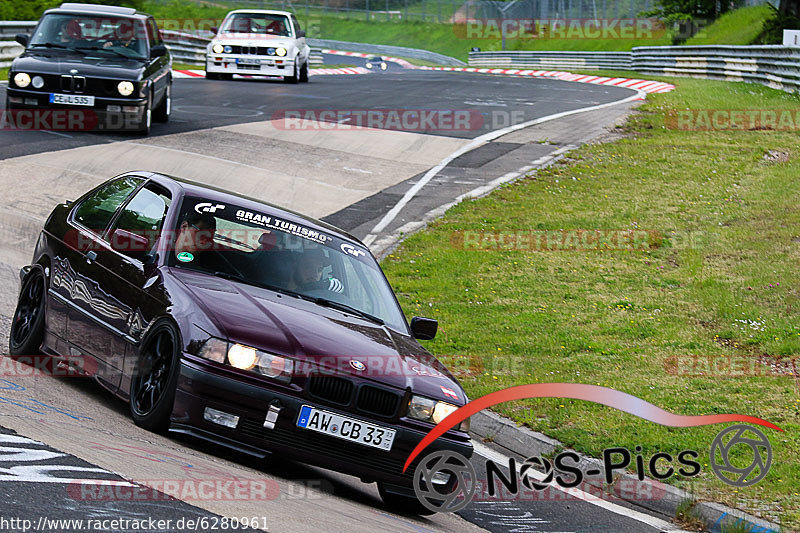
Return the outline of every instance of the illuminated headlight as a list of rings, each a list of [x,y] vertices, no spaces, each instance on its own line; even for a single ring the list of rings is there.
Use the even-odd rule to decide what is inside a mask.
[[[230,365],[236,368],[247,370],[253,369],[255,367],[257,360],[257,351],[253,348],[239,344],[233,344],[228,351],[228,361]]]
[[[42,88],[44,84],[44,80],[42,77],[37,75],[32,78],[32,84],[34,88],[38,89]]]
[[[217,54],[223,53],[224,49],[223,45],[217,43],[212,46],[212,51]]]
[[[223,50],[224,52],[224,53],[228,54],[232,53],[232,46],[228,45],[225,45]]]
[[[200,350],[199,349],[198,355],[202,357],[218,363],[224,363],[227,353],[228,346],[226,342],[215,338],[211,338],[205,342]]]
[[[282,57],[287,55],[287,51],[284,47],[280,47],[276,49],[276,53],[277,55]]]
[[[117,89],[120,95],[124,96],[128,96],[132,94],[134,90],[134,86],[132,82],[128,81],[122,81],[117,85]]]
[[[31,82],[31,77],[27,73],[19,72],[14,77],[14,82],[17,87],[24,88],[28,86]]]
[[[408,408],[408,416],[412,418],[437,424],[459,408],[458,406],[445,402],[439,401],[416,395],[411,398]],[[469,431],[470,423],[469,418],[460,423],[458,428],[463,431]]]
[[[380,65],[380,66],[382,70],[386,70],[387,68],[387,64],[384,62],[383,61]]]
[[[370,69],[374,67],[373,66],[372,63],[368,63],[367,62],[366,67]]]

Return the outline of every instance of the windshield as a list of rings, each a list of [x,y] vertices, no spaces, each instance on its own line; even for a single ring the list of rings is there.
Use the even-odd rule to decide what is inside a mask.
[[[32,38],[29,46],[56,49],[81,50],[90,50],[96,53],[111,55],[121,55],[138,59],[145,58],[147,54],[147,35],[143,24],[137,19],[103,16],[64,14],[50,14],[43,17]]]
[[[291,27],[288,19],[285,15],[273,14],[249,13],[237,13],[230,16],[225,22],[222,28],[222,32],[235,33],[248,33],[264,35],[291,36]]]
[[[366,249],[329,234],[275,216],[228,204],[223,204],[198,197],[186,197],[183,202],[169,264],[176,267],[202,271],[256,286],[282,291],[316,301],[321,305],[347,310],[373,321],[383,323],[401,332],[407,332],[404,317],[377,263]]]

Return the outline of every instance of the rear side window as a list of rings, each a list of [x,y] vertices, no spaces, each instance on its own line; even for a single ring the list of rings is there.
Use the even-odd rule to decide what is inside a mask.
[[[96,191],[81,202],[74,213],[74,220],[100,236],[107,227],[116,211],[142,182],[141,178],[129,176],[111,182]]]

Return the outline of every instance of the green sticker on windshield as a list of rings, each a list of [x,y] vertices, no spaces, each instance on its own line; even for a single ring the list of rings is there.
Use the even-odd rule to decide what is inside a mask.
[[[177,259],[182,262],[189,262],[193,261],[194,257],[190,252],[179,252],[181,253],[177,254]]]

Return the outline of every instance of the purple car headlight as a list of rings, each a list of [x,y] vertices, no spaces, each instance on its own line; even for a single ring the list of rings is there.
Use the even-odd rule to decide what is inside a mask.
[[[205,342],[197,354],[206,359],[220,363],[225,363],[237,369],[252,371],[269,378],[286,383],[290,382],[293,374],[293,363],[291,359],[272,354],[241,344],[230,344],[217,338],[211,338]]]
[[[450,414],[458,409],[458,406],[449,403],[415,395],[409,400],[408,411],[408,417],[437,424],[446,418]],[[470,425],[470,419],[468,418],[459,424],[458,428],[465,432],[469,431]]]

